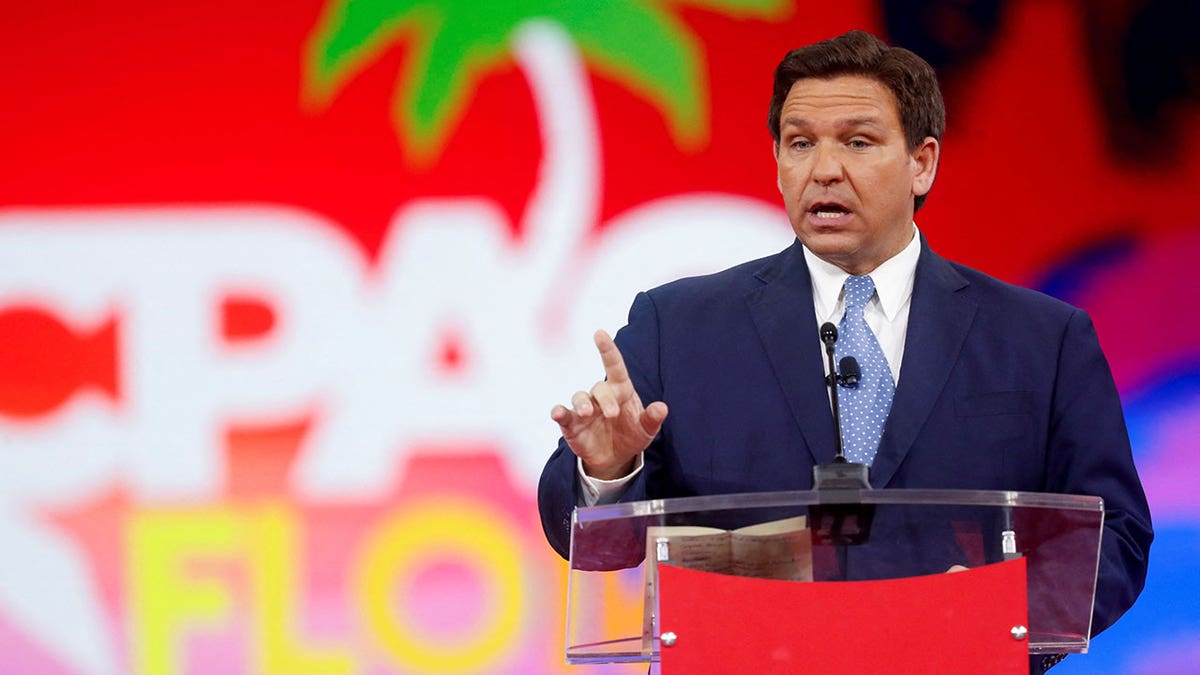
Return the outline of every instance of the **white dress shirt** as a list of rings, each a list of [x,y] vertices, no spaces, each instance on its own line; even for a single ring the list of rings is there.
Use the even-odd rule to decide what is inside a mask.
[[[864,310],[864,319],[876,337],[888,363],[894,383],[898,384],[905,342],[916,268],[920,253],[920,235],[914,223],[912,239],[906,247],[870,272],[876,291]],[[813,292],[812,300],[817,326],[827,322],[839,324],[845,310],[843,286],[849,274],[836,266],[821,259],[802,245],[811,280]],[[619,498],[626,484],[643,469],[643,457],[639,454],[634,469],[626,476],[611,480],[593,478],[585,473],[581,460],[577,459],[577,472],[581,487],[580,507],[614,502]],[[825,371],[828,376],[828,362],[819,335],[813,335],[821,351]]]
[[[898,383],[907,330],[908,320],[917,262],[920,254],[920,237],[914,226],[914,236],[905,248],[869,273],[875,285],[876,293],[868,302],[864,310],[864,319],[876,337],[891,370],[894,384]],[[804,247],[803,252],[809,269],[813,290],[813,303],[817,326],[829,321],[839,326],[845,310],[843,286],[849,274],[836,266],[821,259]],[[828,359],[824,357],[824,347],[818,335],[814,337],[821,346],[822,359],[828,376]]]

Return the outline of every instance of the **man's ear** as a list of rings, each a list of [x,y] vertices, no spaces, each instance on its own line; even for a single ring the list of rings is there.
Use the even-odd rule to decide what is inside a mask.
[[[940,157],[940,143],[934,137],[926,137],[918,147],[910,155],[913,171],[913,183],[912,190],[914,196],[926,195],[930,191],[935,178]]]

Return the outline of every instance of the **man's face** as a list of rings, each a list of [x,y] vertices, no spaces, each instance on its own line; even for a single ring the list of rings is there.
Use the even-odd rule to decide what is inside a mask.
[[[894,97],[884,84],[863,76],[840,76],[828,79],[805,78],[795,82],[783,104],[781,114],[781,139],[776,151],[779,185],[794,232],[815,255],[853,274],[867,274],[911,242],[914,196],[926,193],[932,185],[939,152],[938,141],[926,137],[911,154],[908,150]]]

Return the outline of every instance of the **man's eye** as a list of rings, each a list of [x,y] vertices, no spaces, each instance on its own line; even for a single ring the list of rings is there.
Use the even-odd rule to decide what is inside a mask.
[[[812,143],[806,139],[799,139],[792,141],[791,146],[796,149],[807,149],[812,147]]]
[[[850,141],[849,145],[854,149],[865,149],[870,146],[867,141],[860,139],[855,139]]]

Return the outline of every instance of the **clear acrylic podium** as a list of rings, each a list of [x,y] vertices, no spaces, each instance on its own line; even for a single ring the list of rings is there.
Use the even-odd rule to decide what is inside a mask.
[[[773,598],[803,582],[869,582],[925,579],[936,585],[954,565],[967,568],[968,574],[1002,567],[1007,560],[1023,567],[1022,617],[1027,606],[1027,624],[1013,625],[1010,640],[1018,640],[1023,654],[1085,653],[1088,648],[1103,519],[1103,502],[1095,497],[1019,492],[939,490],[856,490],[774,492],[644,501],[576,509],[572,525],[566,624],[566,662],[573,664],[657,662],[677,638],[672,626],[662,625],[659,593],[663,572],[693,574],[699,579],[684,592],[695,594],[733,577],[755,580],[747,588]],[[739,626],[728,627],[729,650],[747,644],[736,637]],[[851,588],[818,583],[806,587]],[[793,614],[817,608],[795,608]]]

